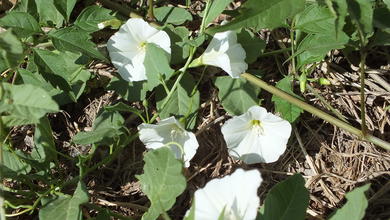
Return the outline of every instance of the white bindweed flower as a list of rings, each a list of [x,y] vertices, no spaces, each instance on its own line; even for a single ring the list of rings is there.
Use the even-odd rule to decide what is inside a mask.
[[[229,151],[230,156],[243,161],[248,164],[251,164],[263,162],[269,163],[274,162],[284,153],[289,138],[291,133],[291,126],[289,122],[279,117],[267,112],[267,110],[259,106],[252,106],[247,112],[239,116],[235,116],[224,124],[221,129]]]
[[[147,149],[157,149],[165,146],[170,148],[174,152],[176,159],[182,159],[185,163],[185,167],[189,167],[190,163],[189,162],[195,154],[199,145],[195,135],[191,132],[186,131],[178,121],[174,117],[170,117],[160,121],[160,122],[155,125],[153,124],[146,124],[144,123],[138,126],[140,140],[145,144]]]
[[[242,46],[237,41],[237,37],[236,32],[232,31],[225,31],[227,32],[216,33],[207,48],[205,52],[199,58],[195,60],[194,64],[197,65],[203,64],[215,66],[222,68],[226,72],[233,78],[239,78],[240,74],[245,72],[249,66],[245,63],[246,53]]]
[[[204,188],[199,189],[195,192],[193,201],[195,209],[194,208],[195,220],[214,220],[218,219],[231,220],[253,220],[256,218],[260,200],[257,194],[257,190],[262,181],[259,171],[255,170],[244,171],[243,169],[237,169],[235,172],[228,176],[226,176],[220,179],[214,179],[208,182]],[[187,215],[189,214],[190,210],[188,210]]]
[[[146,44],[151,43],[155,44],[170,54],[171,53],[170,42],[170,38],[166,32],[153,28],[145,21],[139,18],[132,18],[120,27],[119,31],[112,36],[107,43],[107,47],[112,62],[123,79],[129,81],[141,81],[147,79],[144,62],[146,51]]]

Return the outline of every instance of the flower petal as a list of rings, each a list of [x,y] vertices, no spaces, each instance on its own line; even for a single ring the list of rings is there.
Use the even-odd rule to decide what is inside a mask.
[[[227,146],[229,149],[237,147],[242,141],[250,130],[249,116],[248,114],[244,114],[244,115],[234,117],[225,122],[226,123],[222,126],[221,131],[223,135],[226,142]]]
[[[205,64],[220,67],[226,72],[233,78],[238,78],[241,73],[245,72],[248,66],[245,62],[246,53],[242,46],[237,42],[237,34],[233,31],[226,31],[214,35],[213,38],[202,56],[202,62]]]
[[[189,163],[195,154],[199,145],[197,140],[194,134],[185,130],[177,120],[173,117],[169,117],[161,121],[156,125],[148,124],[142,124],[138,126],[140,140],[145,144],[147,149],[156,149],[165,146],[170,148],[174,154],[177,159],[182,159],[185,163],[185,167],[189,167],[190,163]],[[181,147],[177,146],[180,145]]]
[[[210,219],[218,219],[218,218],[224,209],[224,219],[228,219],[233,216],[239,219],[248,220],[252,220],[256,218],[258,206],[260,201],[257,195],[257,190],[260,185],[262,180],[259,172],[256,170],[245,171],[241,169],[237,169],[235,172],[228,176],[226,176],[220,179],[215,179],[208,182],[205,187],[196,191],[194,196],[195,208],[195,219],[207,220]]]
[[[147,79],[144,65],[145,55],[145,49],[144,47],[145,43],[155,43],[169,53],[170,53],[170,40],[168,34],[162,31],[152,27],[142,19],[138,18],[132,18],[120,27],[119,31],[112,36],[107,43],[107,48],[112,62],[117,69],[122,78],[128,81],[142,81]]]

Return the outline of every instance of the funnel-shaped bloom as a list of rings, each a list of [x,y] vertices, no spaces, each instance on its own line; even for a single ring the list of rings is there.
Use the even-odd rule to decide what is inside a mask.
[[[249,108],[248,112],[242,115],[233,117],[234,118],[228,120],[222,127],[222,132],[228,148],[230,156],[243,161],[248,164],[264,162],[269,163],[276,161],[284,152],[291,133],[291,126],[289,122],[279,117],[267,112],[267,110],[259,106],[254,106]]]
[[[185,163],[185,167],[189,167],[190,163],[189,162],[194,156],[199,145],[195,136],[192,132],[186,131],[178,121],[174,117],[170,117],[163,120],[156,124],[142,124],[138,126],[140,140],[145,144],[147,149],[157,149],[165,146],[170,148],[175,155],[176,159],[182,159]]]
[[[256,218],[260,200],[257,194],[257,190],[262,181],[259,171],[255,170],[245,171],[241,169],[237,169],[235,172],[228,176],[226,176],[220,179],[214,179],[208,182],[205,187],[196,191],[194,195],[194,208],[195,220],[214,220],[218,219],[233,220],[253,220]],[[187,210],[187,215],[190,213]]]
[[[207,48],[205,52],[199,58],[195,60],[194,64],[197,65],[203,64],[220,67],[226,72],[233,78],[239,78],[239,75],[247,70],[248,66],[245,61],[246,53],[242,46],[237,41],[237,34],[233,31],[225,31],[227,32],[216,33]]]
[[[171,53],[170,42],[170,38],[166,32],[153,28],[145,21],[139,18],[132,18],[122,25],[118,32],[111,37],[107,43],[107,47],[112,62],[123,79],[129,81],[140,81],[147,80],[144,62],[146,51],[146,44],[151,43],[155,44],[170,54]]]

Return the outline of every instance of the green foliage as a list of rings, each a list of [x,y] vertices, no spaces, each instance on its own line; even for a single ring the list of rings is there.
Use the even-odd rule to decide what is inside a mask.
[[[182,163],[175,158],[171,150],[167,146],[159,149],[150,151],[144,155],[145,166],[144,167],[144,174],[135,176],[140,180],[142,190],[148,197],[151,202],[151,205],[148,211],[143,215],[142,219],[148,220],[151,219],[155,219],[161,214],[165,212],[171,208],[175,202],[176,197],[182,193],[186,187],[186,181],[182,173]]]
[[[11,30],[10,30],[0,33],[0,70],[2,71],[6,68],[15,68],[18,64],[23,58],[23,48],[21,43],[17,38],[16,36],[11,33]]]
[[[174,72],[174,70],[170,68],[169,62],[170,58],[166,52],[162,49],[154,44],[148,44],[150,43],[146,44],[146,53],[144,62],[147,78],[148,78],[147,85],[148,90],[150,90],[154,88],[158,85],[160,84],[162,79],[167,80],[171,77]]]
[[[63,16],[68,22],[71,13],[77,1],[78,0],[55,0],[54,3],[57,9]]]
[[[96,45],[90,41],[90,35],[85,31],[76,27],[67,27],[69,28],[64,28],[57,30],[51,31],[48,36],[51,38],[55,48],[61,51],[79,52],[88,56],[102,60],[108,60],[96,49]]]
[[[261,90],[259,88],[251,84],[246,80],[241,78],[237,79],[234,79],[229,76],[223,76],[221,77],[217,77],[214,82],[217,88],[219,89],[218,96],[224,108],[229,114],[234,115],[239,115],[245,113],[251,107],[259,104],[259,100],[257,96]]]
[[[75,135],[72,140],[75,143],[84,145],[97,143],[110,145],[112,142],[112,138],[116,138],[125,132],[123,127],[124,121],[123,117],[116,111],[103,111],[97,117],[93,124],[92,131],[84,132],[80,132]]]
[[[178,86],[164,108],[161,108],[163,103],[165,102],[167,98],[164,90],[160,87],[157,91],[157,109],[158,107],[160,117],[167,118],[173,115],[186,118],[188,128],[192,129],[195,127],[196,123],[197,110],[198,110],[200,102],[200,95],[199,91],[195,87],[195,82],[194,78],[190,75],[184,75],[180,82]]]
[[[39,123],[37,123],[35,130],[34,136],[34,140],[35,146],[31,154],[31,157],[35,158],[36,161],[40,163],[46,162],[46,163],[57,159],[56,150],[54,140],[50,123],[47,117],[44,117],[40,119]]]
[[[177,27],[174,27],[168,24],[167,28],[164,29],[170,37],[172,45],[171,46],[171,63],[174,64],[178,64],[183,62],[189,55],[189,50],[188,37],[190,34],[189,30],[186,28],[181,26]]]
[[[264,41],[256,36],[251,32],[243,29],[240,33],[237,34],[237,39],[239,44],[240,43],[244,49],[246,53],[246,57],[245,62],[249,63],[250,64],[256,61],[259,56],[261,55],[264,50],[266,45],[265,41]]]
[[[317,5],[318,4],[313,4],[304,9],[305,10],[297,15],[295,22],[295,28],[303,31],[307,33],[317,34],[318,33],[322,34],[327,33],[326,35],[335,35],[335,20],[336,20],[334,16],[331,12],[329,8]]]
[[[39,23],[44,25],[47,26],[52,26],[61,27],[64,21],[64,17],[63,16],[57,9],[54,4],[55,1],[58,1],[56,0],[35,0],[35,2],[39,16]]]
[[[31,170],[31,166],[19,157],[18,156],[15,152],[10,150],[6,145],[2,145],[2,154],[3,152],[2,159],[2,163],[0,166],[1,171],[3,176],[5,177],[14,178],[19,175],[28,174]]]
[[[240,14],[236,17],[229,23],[220,27],[212,28],[209,32],[215,33],[230,30],[234,30],[246,27],[247,28],[253,28],[257,30],[263,28],[267,28],[271,29],[279,27],[284,26],[287,18],[290,18],[299,12],[304,9],[305,0],[297,0],[293,1],[289,0],[248,0],[242,5],[241,9]]]
[[[365,215],[365,211],[368,205],[368,202],[366,197],[364,193],[370,188],[370,183],[365,185],[357,188],[350,192],[346,194],[347,202],[344,206],[331,215],[330,220],[336,220],[351,219],[358,220],[362,219]]]
[[[296,174],[290,177],[283,181],[275,185],[268,193],[265,200],[264,205],[264,209],[260,214],[260,219],[270,220],[272,219],[287,220],[298,220],[305,219],[306,210],[308,206],[309,202],[309,194],[308,190],[304,186],[305,182],[303,178],[300,174]]]
[[[367,44],[368,39],[373,33],[373,5],[371,1],[361,0],[346,0],[346,1],[348,5],[348,10],[352,21],[355,25],[359,34],[364,42],[362,42],[364,45]]]
[[[130,102],[139,101],[144,100],[146,96],[147,91],[149,91],[147,87],[145,82],[130,82],[126,81],[121,78],[113,77],[107,87],[107,90],[112,90],[114,91],[124,99]]]
[[[271,100],[275,103],[275,111],[281,113],[282,117],[283,118],[291,123],[295,121],[300,115],[303,111],[302,109],[295,105],[294,105],[287,101],[279,97],[274,95]],[[295,95],[292,89],[291,82],[292,78],[290,77],[285,77],[285,78],[279,81],[276,85],[276,87],[291,95],[295,96],[299,98],[301,98],[299,96]]]
[[[80,14],[77,18],[73,25],[75,25],[85,31],[91,33],[99,30],[98,25],[99,23],[104,22],[111,19],[114,19],[115,17],[111,15],[112,11],[108,9],[100,7],[96,5],[86,7]]]
[[[223,11],[232,1],[233,0],[212,0],[214,1],[209,1],[208,5],[209,4],[211,4],[208,12],[204,18],[204,22],[206,25],[212,22],[216,17],[220,15]]]
[[[38,123],[43,116],[48,113],[57,112],[59,109],[57,103],[53,101],[49,94],[44,90],[38,87],[31,85],[13,85],[6,83],[2,83],[3,87],[5,90],[5,95],[4,99],[0,100],[0,112],[8,112],[8,115],[1,117],[3,121],[6,125],[11,126],[26,124]]]
[[[186,10],[182,8],[174,7],[160,7],[154,9],[154,14],[156,18],[159,22],[172,24],[176,25],[180,25],[187,21],[192,21],[192,15]]]
[[[34,55],[34,61],[38,68],[40,74],[42,74],[43,78],[54,86],[60,88],[70,99],[72,101],[76,102],[84,90],[86,81],[90,78],[90,73],[84,69],[82,65],[77,64],[80,59],[80,55],[74,53],[68,52],[50,51],[38,49],[33,49]],[[65,104],[66,102],[63,97],[59,97],[60,100],[56,99],[61,104]]]
[[[41,33],[42,32],[38,23],[34,17],[29,14],[25,12],[11,12],[7,14],[7,15],[0,19],[0,25],[7,28],[11,28],[18,37],[27,37],[37,33]]]
[[[43,204],[43,208],[39,212],[39,219],[44,220],[60,219],[63,220],[81,220],[83,219],[81,210],[80,205],[89,201],[89,197],[86,188],[85,184],[83,182],[79,182],[73,196],[65,195],[59,195],[52,198],[47,199]]]
[[[349,39],[345,33],[343,33],[336,38],[334,34],[327,35],[319,34],[309,34],[302,40],[298,46],[297,51],[297,66],[302,67],[303,65],[321,61],[330,50],[344,48]]]

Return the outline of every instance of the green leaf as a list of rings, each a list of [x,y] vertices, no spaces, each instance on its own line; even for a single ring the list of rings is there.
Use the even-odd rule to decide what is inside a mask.
[[[235,17],[232,21],[225,25],[213,28],[212,28],[207,32],[212,33],[225,31],[230,30],[234,30],[242,28],[254,28],[255,30],[259,30],[263,28],[267,28],[271,29],[279,27],[284,26],[286,19],[293,16],[304,9],[305,0],[248,0],[242,5],[241,10],[239,16]]]
[[[112,90],[114,91],[124,99],[130,102],[140,101],[145,99],[147,91],[148,91],[145,81],[133,82],[129,82],[124,80],[120,77],[113,77],[107,87],[107,90]]]
[[[18,157],[16,153],[11,151],[3,145],[3,153],[2,157],[3,160],[1,166],[0,164],[0,169],[2,173],[5,177],[12,177],[14,173],[17,175],[23,175],[28,174],[31,170],[31,166],[24,161],[19,157]]]
[[[77,100],[84,90],[86,82],[90,77],[90,73],[84,69],[82,65],[75,64],[80,60],[80,55],[69,52],[50,51],[38,49],[33,49],[34,55],[34,61],[38,68],[39,72],[43,76],[45,80],[51,83],[54,88],[60,88],[70,99],[70,101],[76,102]],[[61,100],[60,104],[65,104],[68,100],[63,97],[59,97],[55,100]],[[57,93],[54,90],[52,94],[53,95]]]
[[[218,96],[224,108],[229,114],[234,115],[239,115],[245,113],[251,107],[259,104],[259,100],[257,96],[261,90],[259,88],[251,84],[245,79],[241,78],[237,79],[234,79],[229,76],[216,77],[214,84],[219,89]]]
[[[390,34],[389,32],[385,32],[380,30],[378,30],[375,34],[372,40],[371,45],[372,46],[390,46]]]
[[[58,196],[47,203],[43,207],[39,212],[39,220],[51,220],[55,219],[68,220],[83,220],[83,215],[81,210],[80,205],[89,201],[89,198],[85,184],[81,182],[79,182],[73,196],[66,195],[62,195]]]
[[[305,182],[301,174],[296,174],[292,176],[274,186],[268,193],[265,200],[264,205],[264,212],[262,215],[263,219],[294,220],[298,220],[305,219],[306,210],[308,206],[309,202],[309,194],[308,190],[304,186]]]
[[[335,10],[337,17],[335,21],[336,34],[336,38],[337,38],[344,33],[343,30],[345,23],[345,19],[348,13],[348,6],[346,0],[333,0],[333,9]]]
[[[161,83],[160,78],[162,78],[166,80],[168,80],[174,72],[174,70],[170,68],[169,61],[170,58],[168,53],[167,53],[162,49],[156,45],[154,44],[147,43],[146,46],[146,53],[144,62],[146,74],[147,76],[147,87],[149,91]]]
[[[368,38],[373,35],[373,5],[371,1],[363,0],[347,0],[348,8],[349,13],[352,21],[354,23],[358,30],[358,32],[361,32],[364,38],[365,42],[361,42],[365,44],[368,42]]]
[[[108,144],[112,143],[112,138],[117,137],[124,133],[123,127],[124,121],[123,117],[119,113],[115,111],[104,111],[99,114],[93,124],[92,131],[86,132],[79,132],[72,138],[72,142],[83,145],[97,143],[104,144]]]
[[[265,41],[256,36],[250,31],[244,29],[239,33],[238,32],[237,37],[238,43],[240,43],[244,49],[246,53],[246,57],[244,61],[250,64],[256,61],[258,57],[262,54],[264,50],[266,45]]]
[[[78,0],[55,0],[54,3],[59,12],[65,17],[68,22],[71,12],[72,12],[75,5],[77,1]]]
[[[383,1],[386,5],[389,10],[390,10],[390,0],[383,0]]]
[[[171,40],[171,63],[174,64],[179,64],[183,62],[189,55],[189,50],[190,48],[188,43],[187,43],[190,33],[188,29],[182,26],[176,27],[171,26],[173,25],[168,25],[164,30],[169,36]]]
[[[300,115],[303,111],[302,109],[297,106],[292,104],[285,100],[277,96],[273,95],[272,100],[275,104],[275,111],[281,113],[282,117],[283,118],[291,123],[295,121]],[[276,87],[293,96],[300,98],[300,97],[293,93],[291,82],[292,78],[290,77],[285,77],[285,78],[279,81],[276,85]]]
[[[35,128],[34,139],[35,147],[34,147],[32,152],[31,153],[31,157],[33,157],[37,162],[41,163],[46,162],[46,163],[52,161],[56,159],[56,150],[54,141],[53,134],[50,124],[50,123],[47,117],[44,117],[40,119]]]
[[[19,0],[15,6],[15,8],[11,11],[14,12],[26,12],[31,15],[36,19],[40,19],[39,18],[37,10],[37,7],[35,1],[36,0]]]
[[[103,108],[107,111],[111,111],[126,112],[133,113],[137,115],[142,118],[142,112],[139,110],[122,102],[119,102],[114,105],[106,106]]]
[[[205,25],[206,25],[212,22],[215,18],[221,14],[224,10],[232,1],[233,0],[211,0],[213,1],[209,1],[210,7],[210,8],[204,20]]]
[[[390,9],[386,8],[376,8],[374,12],[374,26],[378,28],[380,32],[381,31],[384,31],[390,33],[390,19],[389,21],[390,13]]]
[[[18,40],[16,36],[12,34],[11,30],[10,30],[0,33],[0,60],[3,64],[0,66],[5,66],[9,68],[15,68],[20,62],[23,58],[23,50],[22,43]]]
[[[365,211],[368,205],[368,202],[366,197],[364,193],[370,188],[370,184],[366,184],[366,185],[356,188],[352,191],[346,194],[347,202],[343,207],[339,209],[334,213],[332,215],[329,219],[332,220],[338,220],[351,219],[358,220],[363,219],[365,215]]]
[[[96,45],[90,40],[91,36],[85,31],[76,27],[67,27],[69,28],[64,28],[57,30],[51,31],[48,36],[51,38],[55,48],[61,51],[79,52],[88,56],[102,60],[107,61],[107,59],[96,49]]]
[[[335,27],[335,21],[336,19],[329,9],[329,8],[321,6],[317,4],[313,4],[304,9],[305,10],[298,15],[295,22],[295,28],[303,31],[307,33],[325,33],[330,32],[334,34],[336,30]]]
[[[180,25],[187,21],[192,21],[192,15],[186,10],[182,8],[174,7],[160,7],[154,9],[154,16],[156,17],[157,21],[164,23],[168,23],[176,25]]]
[[[3,88],[5,89],[6,95],[4,99],[0,101],[0,113],[2,110],[7,112],[11,115],[17,118],[25,120],[25,122],[34,123],[38,123],[43,116],[48,113],[58,112],[59,108],[56,102],[54,102],[50,96],[46,91],[41,88],[31,85],[12,85],[7,83],[3,83]],[[13,126],[17,124],[13,124]]]
[[[84,9],[77,18],[73,25],[75,25],[80,28],[90,33],[90,32],[94,32],[99,30],[98,25],[100,23],[109,20],[114,19],[115,17],[111,15],[112,11],[108,9],[94,5],[93,6],[89,6]]]
[[[151,219],[156,219],[162,213],[169,210],[175,202],[177,196],[178,196],[186,189],[186,180],[182,173],[182,163],[175,158],[171,150],[166,147],[152,150],[145,154],[144,159],[145,163],[144,168],[144,174],[135,176],[140,180],[142,190],[148,197],[151,202],[151,205],[147,212],[143,215],[142,219],[148,220]]]
[[[38,23],[33,16],[25,12],[11,12],[7,14],[7,15],[0,19],[0,26],[2,26],[8,28],[12,28],[15,34],[19,37],[28,37],[32,35],[33,34],[40,33],[42,32]]]
[[[349,39],[347,35],[343,33],[336,38],[336,36],[331,34],[330,35],[316,34],[309,34],[302,40],[297,49],[297,67],[299,68],[306,64],[308,64],[321,61],[330,50],[344,48],[347,43]]]
[[[39,23],[45,25],[52,26],[61,27],[64,21],[64,17],[62,15],[56,8],[53,2],[58,0],[35,0],[36,5],[39,16]]]
[[[189,74],[185,74],[179,83],[176,89],[166,105],[165,105],[164,109],[161,109],[162,105],[165,101],[167,97],[163,88],[159,88],[156,93],[157,103],[158,112],[162,119],[167,118],[173,115],[185,117],[187,122],[186,127],[190,129],[194,128],[196,124],[197,112],[200,102],[200,95],[199,91],[195,89],[195,81],[193,77]]]

